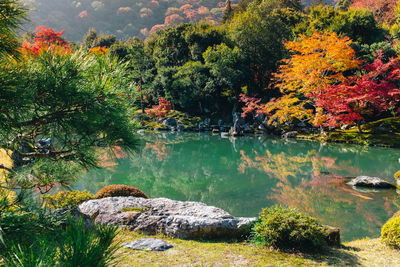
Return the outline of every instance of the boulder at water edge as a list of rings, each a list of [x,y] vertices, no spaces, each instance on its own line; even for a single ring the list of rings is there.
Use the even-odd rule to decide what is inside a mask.
[[[221,209],[198,202],[189,202],[177,201],[164,198],[149,199],[130,197],[111,197],[107,198],[90,200],[81,204],[78,208],[80,212],[89,216],[94,219],[96,223],[119,225],[123,227],[127,227],[132,230],[152,234],[160,233],[179,238],[200,238],[204,239],[227,238],[239,238],[247,236],[250,231],[250,227],[251,223],[256,221],[256,218],[249,218],[235,217]]]
[[[347,183],[349,185],[359,187],[376,188],[387,189],[392,188],[396,188],[394,185],[377,177],[362,176],[358,176]]]

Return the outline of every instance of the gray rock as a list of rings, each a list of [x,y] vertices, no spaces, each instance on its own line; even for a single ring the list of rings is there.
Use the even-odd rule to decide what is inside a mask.
[[[377,177],[362,176],[358,176],[346,184],[357,187],[377,188],[385,189],[392,188],[396,188],[394,185]]]
[[[210,118],[206,118],[203,122],[204,126],[209,126],[211,122],[211,119]]]
[[[145,238],[131,242],[123,244],[123,247],[132,249],[136,250],[157,251],[164,251],[174,247],[170,244],[160,239],[146,238]]]
[[[163,125],[170,127],[175,127],[177,124],[176,120],[173,118],[167,118],[167,119],[163,121]]]
[[[145,131],[142,129],[141,129],[137,131],[138,134],[143,135],[145,134]]]
[[[292,131],[282,134],[282,138],[296,138],[296,137],[298,134],[298,132],[296,131]]]
[[[251,224],[256,221],[256,218],[249,218],[235,217],[221,209],[198,202],[189,202],[177,201],[164,198],[151,199],[147,199],[131,197],[111,197],[109,198],[90,200],[79,205],[79,211],[91,217],[95,217],[95,222],[99,223],[117,225],[149,234],[155,234],[160,233],[179,238],[198,238],[205,239],[228,238],[239,238],[247,236],[249,233]],[[140,208],[147,207],[138,212],[133,211],[121,212],[122,208],[135,208]]]
[[[156,128],[153,129],[156,131],[168,131],[169,129],[170,128],[164,127],[162,128],[160,127]]]

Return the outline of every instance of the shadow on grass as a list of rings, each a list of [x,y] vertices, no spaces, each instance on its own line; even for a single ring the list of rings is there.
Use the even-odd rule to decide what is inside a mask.
[[[302,252],[295,250],[280,249],[275,251],[300,257],[309,260],[311,260],[317,263],[324,264],[332,266],[362,266],[357,256],[351,253],[352,251],[357,252],[362,250],[358,248],[341,245],[340,247],[333,247],[323,248],[319,251],[315,252]],[[197,242],[206,243],[221,243],[221,242],[229,244],[242,243],[247,243],[244,245],[249,246],[253,245],[262,248],[262,246],[246,241],[242,239],[228,239],[206,240],[199,240],[189,239]],[[265,248],[266,250],[269,248]]]
[[[360,248],[347,247],[342,245],[342,246],[337,248],[333,247],[325,249],[317,253],[301,253],[300,255],[305,258],[312,260],[316,262],[334,266],[363,266],[359,261],[358,257],[351,253],[353,251],[360,251]]]

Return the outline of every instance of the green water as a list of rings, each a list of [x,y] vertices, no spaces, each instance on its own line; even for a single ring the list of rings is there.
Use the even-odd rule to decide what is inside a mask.
[[[398,160],[400,156],[400,150],[335,144],[322,144],[314,142],[285,140],[269,137],[243,137],[235,139],[223,138],[206,134],[175,134],[166,133],[158,135],[154,134],[143,136],[143,145],[140,151],[130,159],[117,152],[119,159],[114,162],[107,160],[104,164],[107,168],[88,171],[75,187],[95,192],[107,184],[125,184],[138,187],[151,197],[165,197],[178,200],[200,201],[223,209],[236,216],[256,216],[262,208],[276,204],[281,204],[297,208],[321,220],[323,224],[339,227],[344,241],[367,237],[377,237],[384,222],[397,211],[400,199],[395,189],[373,192],[357,191],[344,183],[344,177],[362,175],[377,176],[394,182],[393,175],[400,167]]]

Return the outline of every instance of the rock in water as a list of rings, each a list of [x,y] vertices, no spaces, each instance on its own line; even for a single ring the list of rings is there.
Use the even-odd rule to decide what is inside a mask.
[[[377,188],[385,189],[392,188],[396,188],[394,185],[377,177],[362,176],[358,176],[347,183],[349,185],[358,187]]]
[[[167,118],[167,119],[163,121],[163,125],[170,127],[175,127],[177,124],[176,120],[173,118]]]
[[[177,201],[164,198],[149,199],[130,197],[111,197],[107,198],[90,200],[79,205],[79,211],[95,219],[96,223],[119,225],[135,231],[140,231],[149,234],[154,234],[161,233],[179,238],[200,238],[205,239],[228,238],[239,238],[247,236],[250,231],[250,226],[257,218],[247,218],[235,217],[221,209],[198,202],[189,202]]]
[[[298,132],[296,131],[289,131],[291,132],[287,132],[283,134],[282,133],[282,138],[287,138],[285,139],[290,138],[296,138],[298,134]]]
[[[123,247],[132,249],[137,250],[158,251],[164,251],[174,247],[170,244],[160,239],[146,238],[144,238],[139,240],[123,244]]]

